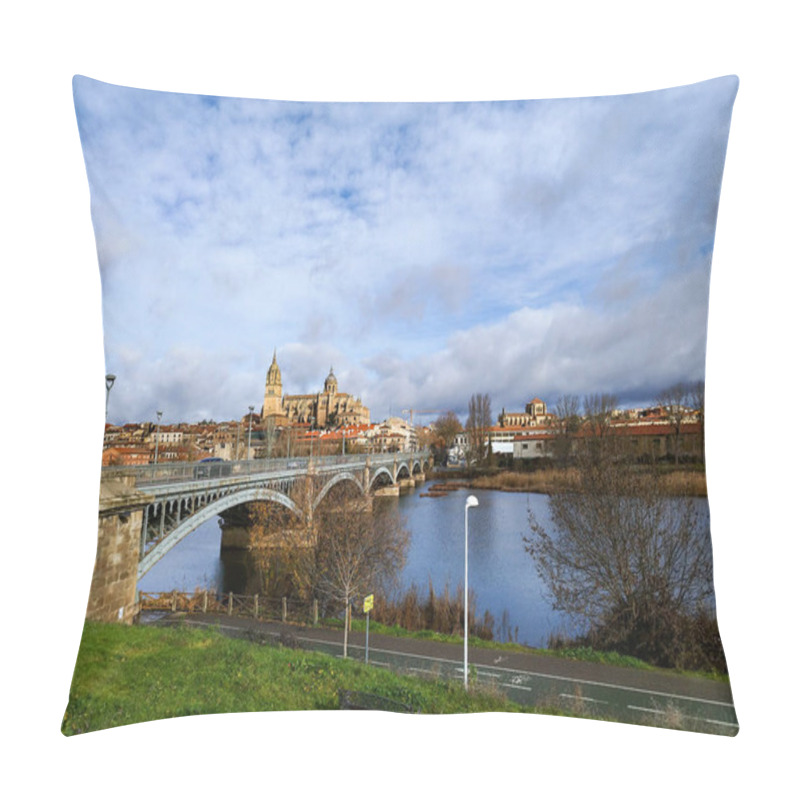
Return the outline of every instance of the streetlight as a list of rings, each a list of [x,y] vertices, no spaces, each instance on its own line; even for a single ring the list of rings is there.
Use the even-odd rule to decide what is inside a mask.
[[[465,571],[464,594],[464,688],[468,689],[468,512],[470,508],[475,507],[479,505],[477,498],[473,494],[467,497],[465,505]]]
[[[158,464],[158,454],[159,436],[159,432],[160,422],[162,417],[163,411],[157,411],[157,417],[156,438],[155,447],[154,464]]]
[[[311,437],[310,446],[310,461],[313,460],[313,442],[314,444],[313,433],[314,425],[316,420],[314,416],[309,416],[309,422],[310,426],[309,429],[309,433]]]
[[[248,443],[246,457],[249,461],[250,455],[251,438],[252,422],[252,417],[254,409],[254,406],[250,405],[249,410],[248,437]]]
[[[117,377],[113,374],[107,374],[105,377],[106,394],[105,417],[107,422],[108,408],[108,404],[110,391]]]

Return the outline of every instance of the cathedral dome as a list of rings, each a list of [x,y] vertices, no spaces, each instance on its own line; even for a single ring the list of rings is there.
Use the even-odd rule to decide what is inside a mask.
[[[325,381],[324,388],[325,393],[332,394],[337,393],[338,389],[338,383],[336,378],[333,372],[333,368],[331,366],[330,372],[328,376]]]

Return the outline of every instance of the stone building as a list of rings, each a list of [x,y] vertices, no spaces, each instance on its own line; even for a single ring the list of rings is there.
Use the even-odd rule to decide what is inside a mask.
[[[369,424],[370,420],[368,408],[362,404],[360,399],[338,390],[338,382],[331,367],[330,373],[325,380],[322,392],[296,395],[282,395],[282,379],[275,352],[270,366],[268,370],[261,416],[263,423],[271,417],[279,424],[311,424],[317,428],[330,428],[355,425]]]
[[[545,402],[537,397],[526,404],[524,412],[506,412],[505,407],[499,416],[498,420],[500,427],[525,427],[536,426],[552,422],[554,415],[547,412],[547,408]]]

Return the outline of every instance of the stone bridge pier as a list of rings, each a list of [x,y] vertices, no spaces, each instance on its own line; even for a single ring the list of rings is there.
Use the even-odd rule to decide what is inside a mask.
[[[152,497],[136,489],[134,476],[117,476],[110,478],[101,477],[97,550],[86,615],[86,619],[95,621],[131,623],[138,612],[137,594],[138,568],[140,556],[140,540],[143,521],[143,510]]]

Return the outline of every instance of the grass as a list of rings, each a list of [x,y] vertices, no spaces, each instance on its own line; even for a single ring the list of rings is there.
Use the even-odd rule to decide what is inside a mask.
[[[156,719],[202,714],[256,711],[339,708],[339,689],[363,692],[405,704],[425,714],[495,711],[559,713],[555,711],[518,706],[492,689],[472,689],[466,693],[458,682],[408,677],[353,661],[347,661],[312,652],[271,647],[225,637],[213,630],[118,625],[86,622],[62,728],[65,736]]]
[[[588,646],[568,646],[549,649],[537,648],[513,642],[497,642],[470,635],[469,646],[480,648],[510,652],[534,653],[542,656],[624,667],[714,680],[729,684],[729,675],[716,672],[708,672],[657,667],[638,658],[613,651],[600,651]],[[370,619],[370,633],[462,645],[464,637],[454,634],[446,634],[428,630],[412,631],[396,625],[387,625]],[[351,621],[351,630],[364,632],[366,628],[365,619],[353,617]],[[322,626],[343,629],[343,620],[334,618],[321,620]]]
[[[485,489],[511,492],[550,493],[578,487],[579,473],[575,468],[549,467],[530,471],[499,470],[488,474],[478,475],[465,480],[460,477],[454,480],[448,476],[436,476],[443,478],[441,483],[432,485],[428,490],[435,496],[459,488]],[[707,496],[706,476],[704,469],[685,466],[677,468],[671,465],[663,465],[659,470],[668,491],[677,495],[685,495],[703,497]]]
[[[507,699],[496,686],[472,686],[466,692],[459,680],[401,675],[357,661],[336,658],[319,653],[265,645],[224,636],[210,628],[132,626],[86,622],[61,732],[68,736],[151,720],[205,714],[258,711],[339,709],[340,690],[367,694],[387,701],[386,709],[401,704],[419,713],[434,714],[485,712],[521,712],[620,721],[611,715],[597,712],[597,707],[582,702],[580,696],[566,702],[558,696],[540,698],[538,706],[522,706]],[[644,724],[688,730],[702,730],[665,708],[664,714]]]

